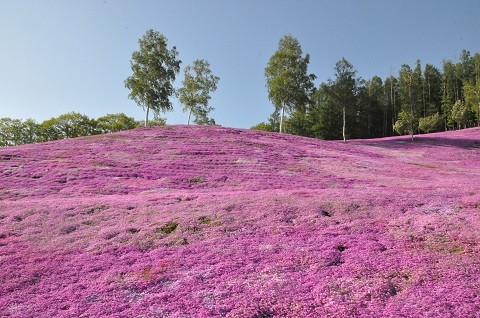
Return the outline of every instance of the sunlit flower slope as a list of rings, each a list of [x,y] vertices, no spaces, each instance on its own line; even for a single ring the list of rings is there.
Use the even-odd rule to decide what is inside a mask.
[[[412,143],[408,137],[342,142],[329,142],[281,134],[217,127],[168,126],[140,129],[118,133],[0,149],[0,317],[7,317],[403,317],[480,317],[480,128],[420,136]]]

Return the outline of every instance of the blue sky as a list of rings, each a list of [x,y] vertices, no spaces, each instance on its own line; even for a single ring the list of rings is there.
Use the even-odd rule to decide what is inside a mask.
[[[264,69],[270,57],[277,49],[279,38],[290,33],[300,41],[304,53],[311,54],[309,72],[317,74],[316,86],[332,77],[335,63],[343,57],[351,62],[362,78],[368,79],[375,75],[385,78],[391,73],[396,74],[402,64],[414,65],[416,59],[441,67],[443,59],[457,60],[462,49],[475,53],[480,52],[480,1],[381,0],[345,1],[228,0],[122,1],[105,0],[51,1],[1,0],[0,5],[0,117],[31,118],[41,121],[67,112],[76,111],[95,118],[110,113],[122,112],[137,119],[143,119],[143,110],[130,100],[123,82],[131,73],[130,66],[131,53],[138,48],[138,39],[149,29],[157,30],[168,38],[169,46],[177,46],[183,69],[197,58],[210,61],[212,72],[221,78],[217,90],[212,96],[211,105],[217,109],[211,115],[219,125],[246,128],[267,119],[274,108],[268,99],[264,76]],[[172,99],[175,110],[166,114],[168,124],[186,124],[188,115],[182,112],[178,100]],[[176,86],[179,87],[183,74],[179,74]]]

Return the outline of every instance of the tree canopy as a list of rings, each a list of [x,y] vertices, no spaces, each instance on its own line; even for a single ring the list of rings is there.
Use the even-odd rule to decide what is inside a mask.
[[[178,58],[178,52],[175,46],[169,50],[167,47],[167,38],[158,32],[153,30],[148,30],[145,34],[139,41],[140,49],[132,53],[131,63],[131,67],[133,74],[125,80],[125,85],[130,91],[129,97],[145,110],[145,126],[148,125],[149,109],[153,111],[157,114],[172,110],[172,104],[169,98],[174,94],[173,82],[180,71],[180,66],[181,62]]]
[[[131,129],[141,126],[142,123],[122,113],[116,114],[108,114],[95,119],[79,113],[73,112],[51,118],[40,123],[32,119],[23,120],[7,118],[0,118],[0,147],[42,142],[61,139],[115,132]],[[166,122],[160,118],[158,120],[149,122],[149,125],[162,125]]]
[[[299,41],[291,35],[285,35],[279,42],[278,49],[271,57],[265,70],[266,84],[268,91],[268,96],[274,105],[276,110],[280,112],[280,121],[279,130],[281,133],[284,129],[283,125],[284,121],[285,112],[292,113],[297,110],[303,112],[310,101],[311,95],[314,89],[314,83],[315,75],[308,74],[307,70],[310,59],[310,54],[303,55]]]
[[[192,66],[187,66],[184,70],[184,79],[182,82],[182,87],[178,90],[179,100],[184,106],[183,111],[189,113],[188,122],[189,125],[192,114],[194,117],[194,122],[197,124],[210,124],[215,123],[212,119],[208,118],[208,113],[215,109],[209,105],[209,101],[211,98],[210,94],[216,90],[220,78],[213,75],[210,69],[210,65],[208,61],[202,59],[200,60],[195,60]]]
[[[275,108],[268,122],[255,125],[253,129],[270,130],[274,129],[300,135],[326,139],[369,138],[387,137],[397,134],[410,134],[413,141],[415,133],[424,133],[469,127],[480,126],[480,52],[472,55],[469,51],[463,50],[458,61],[444,60],[441,70],[428,62],[424,67],[419,59],[413,66],[402,64],[397,74],[391,74],[384,79],[378,76],[363,80],[359,77],[353,65],[344,58],[338,61],[334,68],[334,78],[318,85],[316,90],[313,85],[314,75],[306,74],[310,55],[303,56],[299,42],[289,34],[280,40],[278,49],[271,57],[265,70],[266,83],[268,96]]]

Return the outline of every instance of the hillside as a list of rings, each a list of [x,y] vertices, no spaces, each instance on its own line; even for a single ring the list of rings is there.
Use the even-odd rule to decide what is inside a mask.
[[[343,142],[331,142],[266,132],[215,127],[168,126],[160,128],[146,128],[118,133],[0,149],[0,317],[7,317],[460,317],[480,317],[480,128],[418,136],[415,142],[408,141],[408,137]]]

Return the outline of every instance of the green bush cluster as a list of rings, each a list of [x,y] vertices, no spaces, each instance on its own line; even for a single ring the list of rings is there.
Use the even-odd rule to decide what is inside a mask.
[[[135,119],[122,113],[114,114],[109,114],[95,119],[79,113],[71,112],[44,121],[39,123],[32,119],[25,120],[6,118],[0,118],[0,146],[14,146],[24,144],[40,142],[100,134],[120,131],[132,129],[143,125],[143,122],[136,121]],[[166,121],[162,118],[158,118],[149,122],[149,125],[164,125]]]

